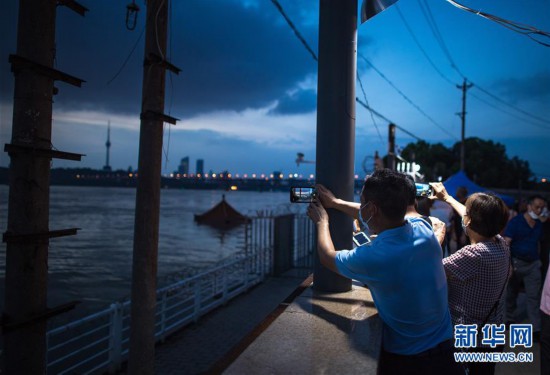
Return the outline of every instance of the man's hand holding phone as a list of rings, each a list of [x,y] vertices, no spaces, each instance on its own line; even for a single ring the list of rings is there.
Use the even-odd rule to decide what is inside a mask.
[[[325,222],[328,226],[328,222],[329,220],[328,215],[325,209],[322,204],[318,200],[314,200],[314,201],[310,203],[307,210],[307,214],[314,223],[317,224]]]
[[[331,191],[323,185],[321,184],[320,184],[315,185],[315,186],[317,190],[317,197],[325,208],[334,208],[336,205],[337,199]]]

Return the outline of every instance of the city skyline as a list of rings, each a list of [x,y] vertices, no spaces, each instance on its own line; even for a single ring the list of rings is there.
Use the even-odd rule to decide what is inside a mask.
[[[227,0],[175,2],[171,5],[169,60],[183,70],[180,74],[167,77],[166,113],[181,119],[176,126],[165,125],[163,174],[176,170],[181,157],[191,154],[207,162],[206,170],[267,173],[278,170],[285,173],[315,174],[315,164],[295,164],[296,153],[305,153],[305,160],[315,160],[317,65],[270,0]],[[550,49],[481,17],[460,10],[444,1],[433,2],[402,0],[358,27],[358,72],[362,84],[357,83],[356,96],[384,116],[420,139],[450,146],[460,139],[461,91],[455,87],[464,81],[457,70],[475,84],[467,94],[466,137],[478,137],[505,144],[508,154],[529,161],[532,171],[539,177],[550,176],[549,147]],[[86,154],[80,163],[54,160],[53,167],[88,167],[100,169],[104,165],[107,122],[111,121],[110,162],[113,170],[137,166],[143,49],[144,5],[138,16],[136,30],[125,29],[125,5],[106,1],[81,1],[90,11],[82,18],[58,6],[56,68],[88,81],[79,90],[57,82],[59,93],[55,98],[52,144],[59,150]],[[0,63],[0,132],[2,143],[8,143],[11,135],[11,104],[13,96],[13,78],[6,56],[15,53],[17,2],[9,2],[1,16],[3,40]],[[356,106],[356,145],[355,172],[361,174],[363,160],[378,151],[382,157],[387,153],[387,121],[370,114],[359,102]],[[471,0],[466,5],[505,18],[550,31],[550,4],[532,0],[521,2],[505,0],[493,5]],[[318,1],[309,0],[298,3],[280,0],[284,9],[313,51],[317,50]],[[403,147],[417,139],[397,130],[397,145]],[[3,152],[0,165],[7,166],[10,158]],[[437,30],[443,43],[436,39]]]

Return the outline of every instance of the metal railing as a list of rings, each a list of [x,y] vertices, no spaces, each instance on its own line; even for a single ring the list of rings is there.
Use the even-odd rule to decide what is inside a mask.
[[[157,304],[155,334],[157,341],[162,341],[169,335],[190,323],[198,321],[200,317],[261,282],[273,272],[273,261],[274,217],[258,217],[245,227],[244,248],[234,260],[220,264],[214,268],[163,287],[157,290]],[[51,330],[47,334],[47,370],[48,374],[89,374],[109,372],[115,372],[128,357],[130,329],[130,301],[112,303],[108,308],[73,322]],[[313,227],[306,217],[295,216],[293,224],[294,247],[292,257],[294,266],[307,267],[311,264],[311,255],[313,251]]]

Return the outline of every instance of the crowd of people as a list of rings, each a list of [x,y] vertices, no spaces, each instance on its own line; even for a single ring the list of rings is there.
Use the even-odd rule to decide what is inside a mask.
[[[517,301],[519,292],[525,290],[527,319],[533,328],[534,339],[541,341],[541,372],[550,375],[550,273],[545,272],[548,267],[548,238],[543,238],[547,202],[540,196],[530,197],[525,212],[520,212],[511,218],[510,210],[497,195],[490,193],[476,193],[468,195],[464,188],[453,198],[441,183],[431,183],[434,193],[430,199],[444,201],[453,208],[453,217],[442,220],[430,215],[427,201],[416,202],[416,188],[414,182],[401,173],[382,168],[366,178],[360,197],[360,203],[345,201],[334,196],[330,190],[317,184],[318,198],[308,206],[308,215],[316,225],[319,260],[329,269],[346,277],[360,281],[369,288],[383,324],[381,351],[378,366],[378,374],[494,374],[495,363],[485,362],[456,363],[454,354],[458,348],[454,340],[458,327],[475,326],[479,331],[488,324],[500,327],[525,320]],[[351,249],[336,249],[331,238],[327,209],[336,209],[359,221],[361,229],[374,238],[367,244]],[[477,352],[494,352],[503,350],[503,346],[485,345],[479,339],[474,345],[462,350]],[[447,257],[443,250],[451,240],[455,248]],[[541,284],[542,272],[547,275],[544,290]],[[546,251],[546,266],[540,256]]]

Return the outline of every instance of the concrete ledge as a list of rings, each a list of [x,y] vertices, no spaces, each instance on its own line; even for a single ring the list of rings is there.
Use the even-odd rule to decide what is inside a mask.
[[[381,337],[381,323],[369,291],[358,284],[353,284],[352,291],[344,293],[320,293],[309,287],[303,291],[273,323],[226,369],[225,374],[320,374],[324,373],[371,374],[376,373]]]

